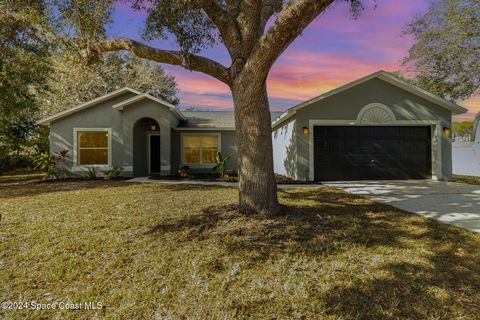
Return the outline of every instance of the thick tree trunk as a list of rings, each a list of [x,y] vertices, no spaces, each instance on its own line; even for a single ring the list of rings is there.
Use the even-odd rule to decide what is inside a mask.
[[[274,215],[280,213],[280,207],[277,197],[277,188],[273,171],[273,154],[272,141],[271,120],[265,80],[261,81],[256,81],[250,77],[241,77],[245,80],[238,79],[234,81],[232,87],[235,115],[236,134],[238,147],[239,181],[239,211],[245,214],[263,214]]]

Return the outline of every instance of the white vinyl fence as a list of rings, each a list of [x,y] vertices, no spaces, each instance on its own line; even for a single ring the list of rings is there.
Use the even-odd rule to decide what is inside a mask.
[[[480,131],[479,126],[480,118],[480,114],[476,116],[472,139],[466,139],[470,141],[457,141],[460,139],[456,139],[452,144],[452,153],[453,169],[453,173],[457,175],[480,176]]]

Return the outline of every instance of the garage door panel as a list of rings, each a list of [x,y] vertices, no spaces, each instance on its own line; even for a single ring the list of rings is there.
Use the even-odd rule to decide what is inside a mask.
[[[427,178],[431,177],[431,127],[409,127],[391,126],[387,127],[375,126],[358,127],[350,126],[346,127],[336,126],[319,126],[314,128],[314,170],[316,180],[348,180],[371,179],[394,179]]]

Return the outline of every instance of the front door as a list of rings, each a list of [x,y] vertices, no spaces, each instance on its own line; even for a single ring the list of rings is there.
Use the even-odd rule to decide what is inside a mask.
[[[160,143],[160,135],[156,134],[152,134],[150,135],[149,136],[149,174],[156,174],[160,173],[161,169]]]

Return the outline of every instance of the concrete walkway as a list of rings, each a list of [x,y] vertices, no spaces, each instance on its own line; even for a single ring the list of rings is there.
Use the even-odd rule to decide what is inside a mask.
[[[468,184],[439,181],[423,180],[410,180],[406,181],[371,181],[349,182],[338,182],[326,183],[325,186],[339,188],[351,193],[365,196],[375,200],[398,208],[470,230],[476,232],[480,232],[480,186]]]
[[[125,181],[128,181],[126,182],[145,183],[170,184],[171,185],[191,185],[212,186],[237,187],[238,183],[236,182],[211,181],[186,180],[171,180],[151,179],[148,177],[137,177]],[[277,188],[281,189],[298,188],[324,188],[326,185],[318,184],[278,184]]]

